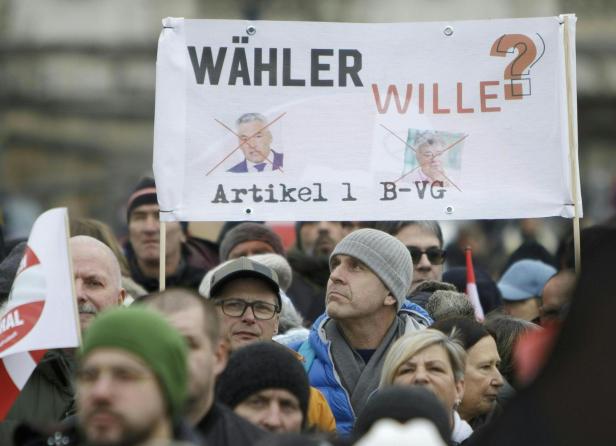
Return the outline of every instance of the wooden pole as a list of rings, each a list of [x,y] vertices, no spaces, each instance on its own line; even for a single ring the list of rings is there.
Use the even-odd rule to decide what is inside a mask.
[[[574,204],[573,235],[574,243],[575,271],[579,275],[581,271],[580,230],[579,203],[579,192],[578,187],[579,177],[578,154],[578,146],[575,117],[576,115],[573,103],[573,95],[577,93],[573,91],[571,79],[572,69],[571,63],[570,46],[569,22],[571,15],[563,15],[564,21],[564,45],[567,95],[568,125],[569,153],[571,173],[571,185]]]
[[[77,327],[77,332],[80,346],[82,345],[81,324],[79,313],[78,306],[74,276],[74,270],[72,254],[70,243],[70,225],[68,215],[68,211],[67,209],[64,215],[65,227],[65,237],[68,259],[70,279],[74,314],[75,319]]]
[[[166,225],[164,221],[160,221],[159,227],[160,231],[159,238],[160,243],[159,244],[159,290],[164,292],[166,285],[166,270],[165,272],[166,264]]]

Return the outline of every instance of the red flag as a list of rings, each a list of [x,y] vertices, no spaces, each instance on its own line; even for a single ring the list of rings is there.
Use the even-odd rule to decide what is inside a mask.
[[[40,262],[33,250],[26,245],[25,253],[17,271],[14,283],[25,283],[31,298],[30,301],[19,305],[11,306],[10,310],[3,313],[0,322],[0,347],[3,351],[16,344],[28,334],[41,316],[45,304],[44,291],[38,287],[36,277],[40,277]],[[42,350],[42,355],[33,356],[28,352],[15,353],[0,360],[0,386],[3,390],[3,396],[0,400],[0,419],[4,419],[11,407],[46,350]]]
[[[474,309],[476,319],[480,322],[484,320],[484,314],[483,309],[480,302],[478,290],[476,284],[474,269],[472,261],[472,251],[470,247],[466,247],[465,251],[466,257],[467,284],[466,289],[466,294]]]
[[[0,386],[3,394],[0,400],[0,420],[3,420],[11,408],[33,371],[44,355],[47,350],[38,350],[36,351],[18,353],[5,357],[0,360]]]

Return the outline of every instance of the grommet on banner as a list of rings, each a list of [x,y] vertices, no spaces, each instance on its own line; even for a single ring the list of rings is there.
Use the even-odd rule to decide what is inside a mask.
[[[454,207],[452,206],[447,206],[445,210],[446,213],[449,214],[453,214],[454,211]]]
[[[245,213],[249,215],[250,214],[252,213],[252,209],[250,208],[246,208],[245,211]]]
[[[444,28],[443,32],[445,36],[450,36],[452,35],[454,31],[452,27],[450,26],[448,26]]]
[[[247,27],[246,32],[250,37],[256,33],[256,27],[253,25],[251,25]]]

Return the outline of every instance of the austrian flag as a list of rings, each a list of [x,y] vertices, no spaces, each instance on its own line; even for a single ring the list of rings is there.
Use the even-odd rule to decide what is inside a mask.
[[[19,267],[7,302],[0,312],[0,387],[2,391],[0,402],[0,420],[4,419],[38,363],[49,348],[75,347],[79,345],[79,329],[76,315],[71,270],[68,251],[67,209],[53,209],[41,215],[34,224],[24,255]]]

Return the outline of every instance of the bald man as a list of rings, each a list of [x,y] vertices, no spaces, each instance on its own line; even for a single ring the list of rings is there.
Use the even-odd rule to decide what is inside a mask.
[[[76,297],[78,306],[81,329],[85,330],[97,313],[104,309],[121,304],[125,298],[126,292],[121,285],[121,270],[117,260],[110,248],[98,240],[88,236],[76,236],[71,238],[69,242],[73,267]]]
[[[58,422],[75,412],[73,380],[74,364],[72,351],[66,350],[49,350],[37,366],[5,419],[0,425],[0,445],[14,445],[12,438],[15,426],[20,422],[26,421],[32,424],[41,425]],[[125,290],[121,287],[121,275],[119,263],[110,248],[95,238],[88,236],[76,236],[69,239],[69,244],[72,261],[80,323],[82,332],[86,329],[97,314],[107,308],[121,304],[126,294]]]

